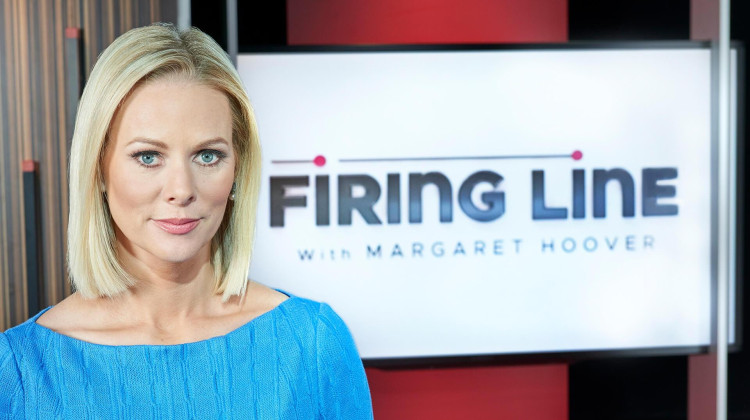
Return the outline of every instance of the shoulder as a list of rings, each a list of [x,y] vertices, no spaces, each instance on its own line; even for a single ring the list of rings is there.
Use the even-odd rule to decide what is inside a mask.
[[[299,297],[291,296],[288,303],[279,307],[288,324],[293,326],[296,335],[301,338],[306,337],[311,343],[311,348],[314,352],[319,369],[326,369],[330,363],[348,365],[348,368],[361,369],[362,365],[352,334],[342,318],[326,303]]]
[[[2,372],[3,368],[15,363],[15,357],[8,338],[6,335],[6,333],[0,332],[0,372]]]
[[[273,310],[291,297],[283,293],[256,282],[248,282],[248,287],[242,302],[242,310],[246,312],[265,313]]]
[[[316,360],[320,407],[324,418],[373,419],[372,406],[366,374],[353,337],[343,320],[330,306],[324,303],[319,303],[316,318]]]
[[[35,321],[38,324],[51,330],[58,332],[64,332],[77,330],[85,327],[84,322],[102,319],[102,313],[98,310],[100,305],[98,302],[84,299],[78,293],[74,293],[57,304],[41,314]]]
[[[283,295],[289,299],[278,307],[279,313],[289,320],[294,324],[307,327],[311,333],[316,335],[322,330],[326,330],[332,328],[340,331],[342,327],[346,328],[343,321],[335,311],[326,303],[294,295],[284,291]]]
[[[36,322],[42,315],[50,310],[50,308],[46,308],[24,322],[9,329],[0,335],[0,355],[4,355],[8,352],[12,352],[16,354],[19,359],[23,357],[18,354],[25,354],[35,348],[40,347],[43,333],[36,323]]]
[[[350,332],[342,318],[326,303],[294,295],[285,291],[280,292],[274,291],[284,296],[285,300],[271,312],[275,314],[274,318],[283,322],[273,327],[279,332],[288,330],[304,341],[308,340],[316,343],[318,349],[335,341],[343,341],[347,346],[354,347]]]
[[[18,375],[18,367],[16,361],[16,357],[12,348],[9,340],[5,333],[0,332],[0,378],[4,379],[0,381],[1,384],[10,376]]]
[[[83,298],[77,291],[43,313],[36,319],[36,323],[47,332],[51,331],[60,335],[92,343],[109,344],[116,344],[111,340],[113,331],[121,331],[125,330],[123,319],[129,319],[126,310],[115,310],[121,306],[113,304],[113,300],[106,298],[95,298],[91,299]]]
[[[316,339],[318,351],[318,357],[323,359],[330,358],[349,363],[353,363],[360,367],[361,361],[352,334],[342,318],[326,303],[318,303],[318,311],[315,319],[316,325]]]
[[[8,415],[10,419],[22,415],[23,403],[23,388],[20,371],[13,351],[9,340],[5,333],[0,332],[0,384],[2,384],[0,395],[0,419]]]

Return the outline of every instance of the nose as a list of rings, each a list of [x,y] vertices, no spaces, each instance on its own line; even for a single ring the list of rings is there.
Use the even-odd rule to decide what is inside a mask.
[[[171,204],[182,206],[188,205],[196,199],[195,194],[196,190],[192,173],[189,166],[183,163],[176,163],[164,173],[166,178],[163,191],[165,199]]]

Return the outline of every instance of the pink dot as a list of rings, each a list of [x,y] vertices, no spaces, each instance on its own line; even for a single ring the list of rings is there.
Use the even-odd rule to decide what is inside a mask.
[[[574,160],[579,160],[581,159],[583,155],[581,151],[577,150],[573,152],[571,156]]]
[[[316,166],[320,167],[324,166],[326,162],[326,158],[324,156],[320,155],[319,155],[314,158],[313,162]]]

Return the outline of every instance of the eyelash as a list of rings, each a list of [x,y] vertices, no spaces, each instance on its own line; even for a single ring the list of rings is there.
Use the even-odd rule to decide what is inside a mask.
[[[212,167],[217,165],[224,160],[227,156],[227,154],[221,151],[213,149],[205,149],[198,152],[195,156],[197,158],[205,153],[211,153],[216,156],[217,159],[214,162],[207,164],[200,163],[201,166],[208,167]],[[144,150],[142,151],[138,151],[131,154],[130,157],[136,161],[140,166],[147,168],[153,168],[158,165],[148,165],[143,163],[140,158],[145,155],[153,155],[156,157],[160,157],[161,153],[151,150]]]

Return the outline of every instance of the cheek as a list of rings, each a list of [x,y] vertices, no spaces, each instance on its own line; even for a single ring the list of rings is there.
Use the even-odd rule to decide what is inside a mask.
[[[136,174],[131,173],[126,176],[120,174],[110,177],[107,187],[107,196],[113,218],[119,225],[123,222],[127,223],[127,220],[131,220],[149,205],[153,203],[158,191],[154,184],[153,179],[150,181],[142,179]]]
[[[205,179],[199,183],[200,192],[200,196],[209,202],[216,206],[222,205],[220,206],[226,205],[231,189],[234,178],[232,170],[225,173],[216,175]]]

